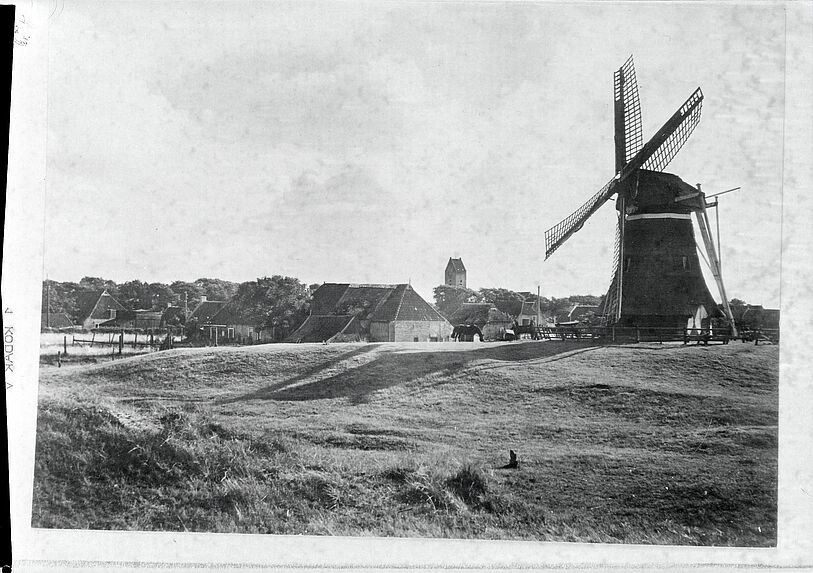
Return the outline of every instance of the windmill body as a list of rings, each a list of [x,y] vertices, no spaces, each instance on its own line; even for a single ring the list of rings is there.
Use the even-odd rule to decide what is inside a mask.
[[[674,175],[662,172],[640,170],[619,193],[624,193],[624,198],[616,204],[625,206],[622,258],[616,266],[606,300],[615,303],[608,310],[613,318],[612,322],[621,326],[664,327],[677,328],[687,326],[701,327],[715,311],[716,305],[702,275],[692,217],[704,199],[695,189]]]
[[[687,184],[677,176],[663,171],[685,142],[699,121],[703,96],[699,87],[649,141],[643,145],[640,106],[634,68],[631,57],[614,75],[615,123],[615,177],[576,211],[546,232],[546,258],[578,230],[605,203],[615,196],[618,218],[611,284],[605,298],[604,313],[607,324],[638,327],[700,328],[708,326],[708,319],[720,313],[702,275],[692,217],[697,221],[712,272],[717,283],[729,323],[734,335],[736,331],[723,286],[717,253],[709,232],[705,197],[700,189]]]

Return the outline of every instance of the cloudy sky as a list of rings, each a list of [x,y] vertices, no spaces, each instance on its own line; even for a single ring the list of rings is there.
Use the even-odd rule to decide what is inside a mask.
[[[71,1],[55,12],[49,29],[48,154],[45,273],[55,280],[76,280],[86,275],[122,280],[166,281],[213,277],[242,281],[273,274],[293,275],[307,282],[411,282],[426,298],[440,282],[449,256],[464,258],[471,287],[499,286],[557,296],[580,293],[603,294],[609,281],[615,212],[609,203],[546,262],[543,230],[567,216],[613,175],[612,72],[634,53],[647,139],[699,85],[705,93],[702,122],[668,170],[710,193],[741,185],[742,190],[721,197],[722,265],[729,295],[769,306],[779,305],[784,52],[784,15],[781,5],[480,3],[358,2],[260,3],[156,2],[144,3]]]

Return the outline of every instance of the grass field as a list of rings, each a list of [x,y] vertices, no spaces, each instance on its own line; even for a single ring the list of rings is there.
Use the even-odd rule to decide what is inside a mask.
[[[34,527],[478,538],[673,544],[772,546],[776,540],[778,347],[736,343],[704,347],[648,344],[594,347],[582,343],[546,342],[521,343],[270,345],[239,348],[176,349],[102,364],[41,369],[33,516]],[[504,470],[510,448],[518,453],[519,468]]]

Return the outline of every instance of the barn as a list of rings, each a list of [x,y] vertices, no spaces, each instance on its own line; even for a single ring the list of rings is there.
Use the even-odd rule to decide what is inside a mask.
[[[326,342],[349,341],[389,342],[434,342],[448,340],[452,330],[452,325],[408,284],[387,285],[377,284],[324,283],[313,294],[310,315],[302,325],[285,340],[291,342]]]
[[[99,291],[87,291],[79,293],[77,297],[77,305],[78,309],[77,318],[77,323],[83,330],[88,331],[97,327],[102,323],[116,318],[117,312],[125,310],[124,306],[122,305],[105,290]]]

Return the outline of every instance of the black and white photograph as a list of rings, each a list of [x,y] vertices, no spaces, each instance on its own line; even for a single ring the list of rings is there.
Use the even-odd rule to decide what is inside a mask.
[[[19,441],[30,461],[11,490],[23,492],[27,535],[114,535],[99,545],[127,544],[124,534],[233,534],[229,540],[412,540],[416,543],[484,542],[483,547],[533,547],[743,548],[753,566],[805,536],[804,521],[783,531],[781,463],[807,448],[779,402],[804,381],[782,365],[795,355],[801,299],[790,298],[788,260],[804,260],[791,233],[807,219],[787,186],[801,151],[789,142],[799,89],[787,72],[795,57],[788,30],[795,13],[810,17],[809,4],[707,2],[275,2],[55,0],[17,7],[14,64],[43,83],[18,109],[38,110],[26,139],[12,120],[3,284],[4,327],[16,327],[13,357],[6,346],[7,394],[25,393],[31,431]],[[733,564],[732,554],[692,553],[686,558]],[[17,141],[29,141],[27,163]]]

